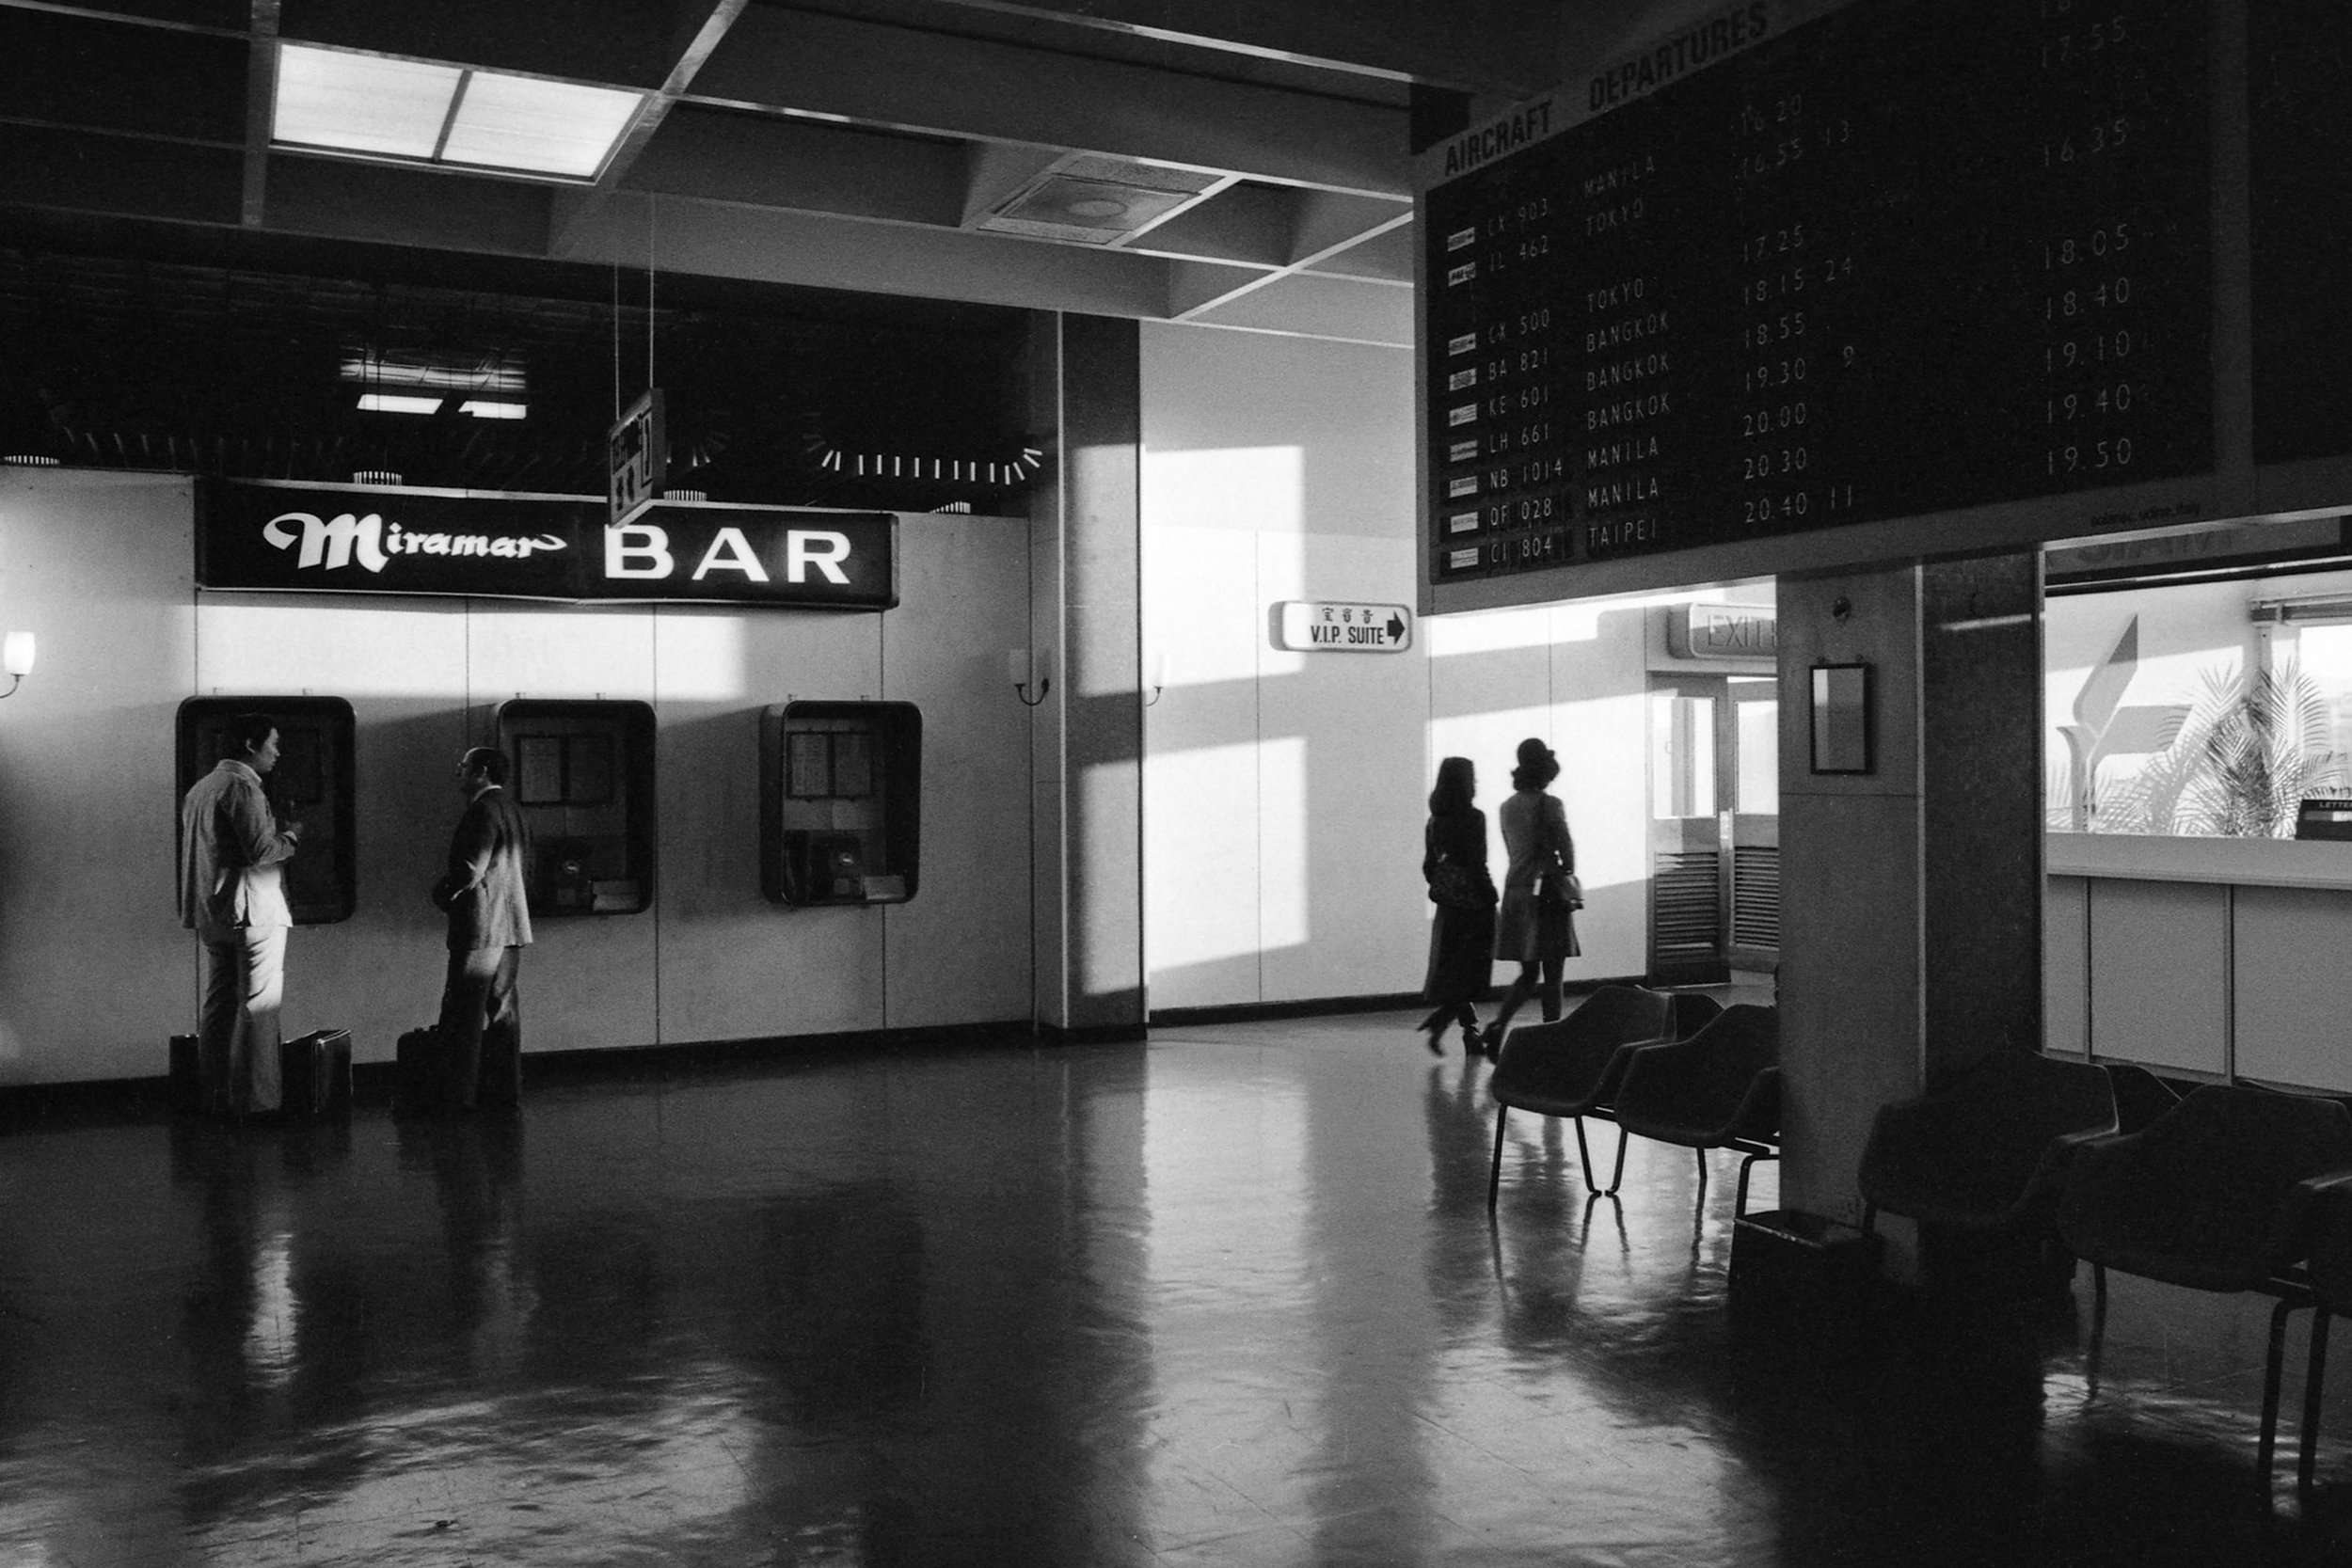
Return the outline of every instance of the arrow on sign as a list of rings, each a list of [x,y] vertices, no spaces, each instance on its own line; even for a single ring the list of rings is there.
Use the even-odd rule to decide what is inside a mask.
[[[1387,633],[1391,640],[1401,640],[1406,629],[1402,619],[1392,613],[1386,626]]]

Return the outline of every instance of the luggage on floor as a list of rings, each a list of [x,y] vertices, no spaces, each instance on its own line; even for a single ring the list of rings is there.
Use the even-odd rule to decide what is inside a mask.
[[[281,1102],[283,1116],[289,1119],[329,1119],[349,1117],[352,1101],[351,1045],[349,1030],[332,1029],[313,1032],[280,1044]]]
[[[174,1114],[196,1115],[202,1109],[202,1091],[199,1037],[193,1035],[173,1035],[168,1037],[166,1096],[167,1108]]]
[[[434,1110],[442,1103],[446,1071],[444,1052],[439,1028],[435,1023],[401,1034],[396,1046],[395,1112],[405,1114]]]

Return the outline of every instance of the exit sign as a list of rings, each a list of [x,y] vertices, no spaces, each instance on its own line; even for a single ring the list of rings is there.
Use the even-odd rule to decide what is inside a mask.
[[[1281,601],[1276,607],[1276,646],[1289,651],[1398,653],[1411,647],[1414,611],[1403,605],[1355,602]]]

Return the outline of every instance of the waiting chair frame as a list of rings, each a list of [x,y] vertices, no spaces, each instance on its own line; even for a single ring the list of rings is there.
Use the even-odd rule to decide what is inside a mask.
[[[1692,1148],[1698,1164],[1699,1202],[1704,1205],[1707,1178],[1706,1154],[1713,1148],[1741,1153],[1734,1218],[1744,1217],[1754,1165],[1763,1161],[1778,1162],[1781,1070],[1777,1061],[1777,1010],[1769,1006],[1740,1005],[1724,1010],[1689,1039],[1640,1048],[1629,1056],[1613,1108],[1622,1133]],[[1736,1103],[1725,1102],[1724,1119],[1702,1131],[1672,1122],[1658,1115],[1664,1107],[1640,1103],[1644,1085],[1668,1081],[1685,1058],[1717,1048],[1710,1036],[1760,1027],[1772,1031],[1769,1061],[1751,1071]]]
[[[2274,1467],[2286,1326],[2294,1310],[2314,1308],[2312,1357],[2307,1374],[2303,1448],[2298,1465],[2298,1484],[2309,1487],[2315,1455],[2313,1440],[2326,1350],[2326,1310],[2312,1284],[2308,1259],[2320,1220],[2352,1198],[2352,1166],[2338,1166],[2300,1179],[2282,1192],[2265,1227],[2265,1254],[2256,1268],[2228,1283],[2210,1284],[2143,1269],[2123,1270],[2161,1282],[2221,1293],[2254,1292],[2274,1297],[2266,1346],[2265,1386],[2254,1479],[2266,1494]],[[2176,1117],[2217,1114],[2217,1096],[2249,1095],[2303,1102],[2335,1112],[2312,1111],[2312,1117],[2337,1122],[2346,1150],[2352,1150],[2352,1121],[2341,1102],[2315,1096],[2283,1095],[2253,1085],[2202,1086],[2142,1130],[2085,1140],[2074,1151],[2060,1212],[2060,1232],[2068,1247],[2092,1265],[2094,1291],[2092,1333],[2088,1356],[2093,1376],[2103,1343],[2108,1298],[2106,1262],[2100,1246],[2089,1245],[2076,1211],[2095,1200],[2090,1195],[2098,1184],[2122,1180],[2106,1167],[2122,1168],[2133,1150],[2166,1133]]]
[[[1583,1180],[1593,1196],[1613,1196],[1621,1184],[1627,1140],[1620,1134],[1614,1169],[1607,1188],[1597,1184],[1583,1123],[1586,1117],[1611,1117],[1610,1106],[1633,1050],[1671,1041],[1679,998],[1639,986],[1603,986],[1564,1020],[1515,1029],[1500,1047],[1488,1088],[1498,1104],[1487,1202],[1490,1213],[1498,1207],[1501,1168],[1510,1110],[1516,1108],[1545,1116],[1568,1117],[1574,1123]],[[1581,1071],[1599,1056],[1599,1069],[1568,1094],[1527,1094],[1530,1104],[1515,1098],[1526,1088],[1515,1080],[1538,1069],[1537,1053],[1581,1053],[1584,1061],[1574,1065]],[[1609,1022],[1624,1037],[1580,1041],[1574,1037],[1578,1029],[1591,1029],[1596,1007],[1631,1012],[1632,1016]]]

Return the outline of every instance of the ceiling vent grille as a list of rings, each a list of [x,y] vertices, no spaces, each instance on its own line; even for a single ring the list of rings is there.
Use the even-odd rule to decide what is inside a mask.
[[[1230,182],[1228,177],[1202,171],[1168,167],[1089,154],[1068,157],[986,209],[970,226],[980,230],[1086,245],[1110,245],[1151,228],[1202,199]]]

